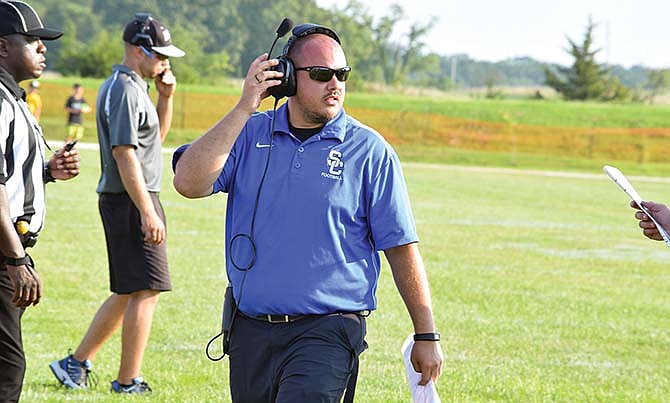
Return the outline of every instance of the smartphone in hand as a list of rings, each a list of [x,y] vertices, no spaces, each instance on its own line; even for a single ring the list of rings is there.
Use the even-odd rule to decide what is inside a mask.
[[[64,148],[65,151],[71,151],[73,149],[77,142],[77,140],[73,140],[65,145]]]

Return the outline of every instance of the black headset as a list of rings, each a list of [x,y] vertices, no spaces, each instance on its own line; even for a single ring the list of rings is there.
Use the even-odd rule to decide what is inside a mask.
[[[154,43],[152,38],[150,34],[150,22],[152,19],[151,15],[147,13],[137,13],[135,16],[135,21],[134,21],[136,25],[142,24],[138,32],[130,39],[129,43],[133,45],[138,46],[153,47]]]
[[[284,74],[279,85],[268,88],[268,92],[277,99],[285,97],[290,97],[296,94],[297,88],[297,78],[295,72],[295,67],[293,62],[288,56],[289,52],[296,41],[307,36],[314,34],[323,34],[328,36],[335,40],[338,44],[342,44],[338,35],[334,30],[327,27],[315,24],[305,23],[294,27],[292,31],[292,35],[287,42],[279,59],[279,64],[270,69]]]

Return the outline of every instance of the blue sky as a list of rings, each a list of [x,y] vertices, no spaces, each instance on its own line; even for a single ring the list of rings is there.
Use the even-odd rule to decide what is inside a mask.
[[[433,15],[440,19],[427,38],[428,48],[440,54],[468,53],[473,59],[495,61],[511,57],[528,56],[541,61],[558,63],[568,65],[574,60],[564,50],[567,44],[566,35],[581,43],[590,14],[598,25],[594,32],[596,47],[603,49],[597,56],[598,62],[618,64],[628,67],[638,64],[655,68],[670,68],[670,0],[501,0],[364,0],[363,2],[374,16],[386,15],[390,4],[399,4],[409,18],[400,26],[406,28],[411,21],[428,22]],[[346,0],[317,0],[318,5],[328,8],[346,4]]]

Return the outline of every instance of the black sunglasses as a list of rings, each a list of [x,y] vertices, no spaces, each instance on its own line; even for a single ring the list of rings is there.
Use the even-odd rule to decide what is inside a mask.
[[[308,71],[310,79],[322,82],[327,82],[331,80],[334,74],[341,83],[346,81],[351,70],[351,66],[347,66],[339,69],[334,69],[322,66],[310,66],[308,67],[295,68],[296,71]]]

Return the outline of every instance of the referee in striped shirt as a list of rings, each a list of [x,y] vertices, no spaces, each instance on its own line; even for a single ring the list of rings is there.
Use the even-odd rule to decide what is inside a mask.
[[[21,338],[20,319],[25,308],[38,303],[41,297],[41,282],[31,259],[26,252],[26,248],[34,245],[45,218],[45,199],[44,184],[52,181],[69,179],[79,174],[79,156],[76,150],[58,150],[47,162],[44,156],[46,143],[43,138],[41,129],[25,103],[25,93],[19,86],[20,81],[40,77],[46,67],[44,54],[48,51],[42,40],[58,39],[63,33],[59,31],[45,28],[40,18],[31,6],[24,2],[0,0],[0,400],[4,402],[15,402],[19,399],[25,371],[25,359]]]

